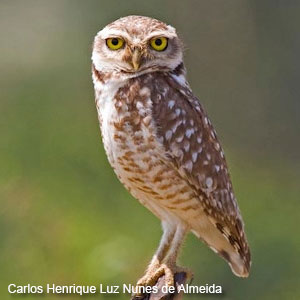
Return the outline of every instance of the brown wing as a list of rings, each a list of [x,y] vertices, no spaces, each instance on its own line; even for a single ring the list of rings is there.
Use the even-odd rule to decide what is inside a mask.
[[[202,204],[204,211],[212,222],[222,233],[238,253],[244,262],[247,271],[249,271],[250,265],[250,253],[246,237],[244,231],[244,226],[234,194],[223,151],[219,143],[214,129],[199,101],[192,93],[188,86],[184,86],[171,76],[166,75],[162,75],[157,77],[156,91],[153,95],[153,116],[158,128],[158,135],[162,141],[169,155],[171,161],[178,171],[181,176],[187,179],[190,185],[197,193]],[[166,80],[169,87],[168,89],[160,90],[160,86],[166,86]]]

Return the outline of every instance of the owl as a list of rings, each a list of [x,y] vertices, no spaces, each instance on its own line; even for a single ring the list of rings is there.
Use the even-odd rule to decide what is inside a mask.
[[[244,229],[244,224],[235,197],[223,151],[214,129],[200,102],[193,93],[186,79],[186,72],[183,60],[183,45],[173,27],[153,18],[141,16],[128,16],[117,20],[98,32],[94,40],[92,56],[92,74],[95,92],[95,99],[101,130],[103,143],[109,162],[120,181],[135,198],[162,221],[163,234],[160,243],[144,275],[138,282],[137,286],[153,286],[163,274],[168,285],[174,285],[174,274],[183,270],[190,274],[185,268],[177,266],[176,262],[179,250],[187,233],[192,232],[227,262],[236,276],[248,277],[250,266],[250,252]]]

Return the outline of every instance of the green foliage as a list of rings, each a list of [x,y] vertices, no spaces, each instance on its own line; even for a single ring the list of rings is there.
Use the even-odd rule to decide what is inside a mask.
[[[186,42],[186,59],[191,85],[206,107],[225,147],[235,189],[244,218],[253,258],[252,272],[247,280],[234,277],[226,264],[193,236],[189,236],[180,261],[195,271],[195,284],[215,283],[222,285],[225,292],[222,299],[298,299],[300,295],[300,283],[299,194],[299,67],[299,41],[296,37],[299,7],[291,4],[284,7],[265,0],[264,5],[257,1],[186,1],[127,1],[122,4],[110,1],[65,1],[2,1],[0,5],[0,64],[1,68],[0,81],[1,98],[0,103],[0,289],[1,299],[10,299],[7,289],[8,283],[43,285],[47,283],[88,285],[134,283],[143,272],[157,245],[161,234],[159,221],[129,195],[118,181],[107,161],[102,147],[93,97],[90,67],[91,43],[96,32],[107,23],[123,15],[140,14],[156,17],[176,26]],[[26,299],[45,299],[44,296],[27,296]],[[210,300],[220,297],[206,296]],[[59,295],[50,299],[62,299]]]

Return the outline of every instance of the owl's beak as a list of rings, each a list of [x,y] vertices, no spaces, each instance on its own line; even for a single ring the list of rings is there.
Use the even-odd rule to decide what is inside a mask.
[[[141,50],[139,48],[135,48],[133,52],[132,59],[132,64],[134,68],[135,72],[136,71],[139,69],[141,61],[141,55],[142,57]]]

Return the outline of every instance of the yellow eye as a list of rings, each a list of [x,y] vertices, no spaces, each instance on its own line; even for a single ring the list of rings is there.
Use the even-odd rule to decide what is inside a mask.
[[[156,37],[158,38],[154,38],[150,40],[150,44],[153,49],[157,51],[162,51],[166,49],[168,45],[168,39],[164,37]]]
[[[106,41],[107,46],[112,50],[117,50],[121,48],[124,44],[124,40],[120,38],[108,38]]]

